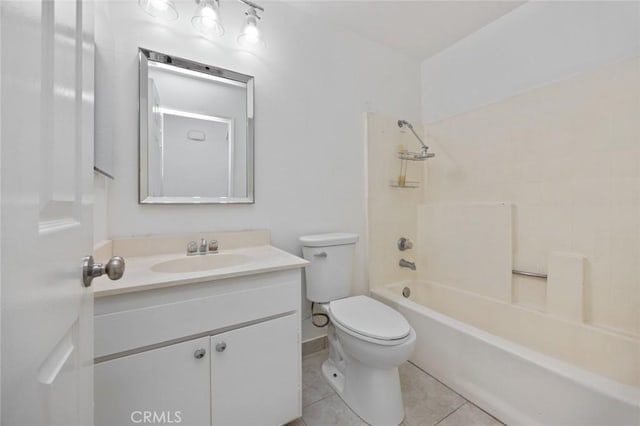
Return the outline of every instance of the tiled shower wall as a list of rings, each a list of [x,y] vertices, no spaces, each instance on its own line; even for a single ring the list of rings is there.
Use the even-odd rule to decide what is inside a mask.
[[[463,204],[505,202],[513,203],[513,268],[547,273],[549,254],[554,251],[567,252],[585,256],[584,283],[584,315],[587,322],[640,337],[640,175],[640,59],[636,57],[599,68],[429,125],[426,129],[427,141],[437,155],[425,168],[424,203]],[[517,277],[513,279],[512,298],[513,302],[546,311],[547,283],[543,280]],[[385,190],[369,199],[369,228],[390,205],[420,202],[418,194]],[[376,285],[377,256],[383,256],[382,239],[377,244],[371,234],[369,261],[372,287]],[[396,217],[391,223],[380,223],[381,234],[400,229],[412,219]],[[376,168],[369,164],[369,186]],[[369,162],[374,161],[370,143]],[[373,183],[384,189],[384,181]],[[370,133],[384,130],[369,128]],[[456,238],[456,232],[451,232],[450,238]]]

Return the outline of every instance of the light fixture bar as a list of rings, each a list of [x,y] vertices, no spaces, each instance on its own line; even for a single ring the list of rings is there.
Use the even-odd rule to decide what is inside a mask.
[[[247,5],[250,7],[257,9],[263,12],[264,12],[264,8],[253,2],[249,0],[238,0],[238,1]]]

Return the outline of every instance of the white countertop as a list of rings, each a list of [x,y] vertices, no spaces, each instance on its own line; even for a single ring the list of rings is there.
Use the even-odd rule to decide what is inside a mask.
[[[151,270],[152,265],[167,261],[187,257],[185,253],[162,254],[146,256],[125,257],[125,274],[120,280],[112,281],[104,278],[94,281],[93,285],[95,298],[121,294],[202,282],[217,280],[261,273],[300,268],[306,266],[309,262],[301,258],[269,245],[260,245],[219,251],[219,254],[240,254],[248,257],[249,261],[240,264],[201,271],[176,273],[158,272]],[[204,256],[215,256],[218,254],[208,254]]]

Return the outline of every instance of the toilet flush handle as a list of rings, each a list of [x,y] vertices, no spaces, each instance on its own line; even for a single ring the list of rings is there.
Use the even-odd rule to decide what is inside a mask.
[[[314,253],[313,257],[325,258],[327,257],[327,253],[323,251],[323,252],[318,253]]]

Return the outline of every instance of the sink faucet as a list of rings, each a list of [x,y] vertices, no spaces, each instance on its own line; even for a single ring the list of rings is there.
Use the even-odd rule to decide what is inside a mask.
[[[411,262],[404,259],[401,259],[399,262],[399,266],[404,268],[408,268],[414,271],[416,270],[416,266],[414,262]]]
[[[218,240],[212,240],[208,241],[202,237],[199,244],[194,241],[190,241],[187,246],[187,256],[200,255],[205,255],[210,253],[214,254],[218,252]]]
[[[194,241],[190,241],[187,246],[187,256],[196,255],[198,251],[198,246],[196,242]]]
[[[203,238],[202,238],[198,247],[198,253],[200,254],[204,254],[207,252],[208,244],[207,246],[207,241]]]

